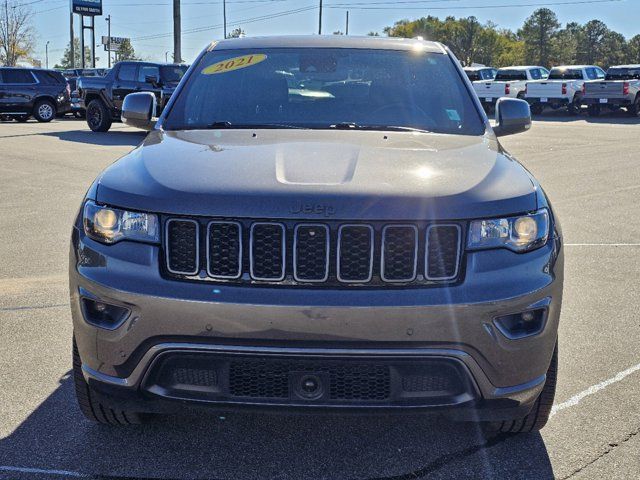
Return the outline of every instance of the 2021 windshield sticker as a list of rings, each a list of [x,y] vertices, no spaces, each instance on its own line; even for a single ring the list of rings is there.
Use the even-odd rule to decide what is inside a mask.
[[[252,54],[232,58],[215,63],[203,69],[201,73],[207,75],[225,73],[239,69],[253,66],[267,59],[266,54]]]

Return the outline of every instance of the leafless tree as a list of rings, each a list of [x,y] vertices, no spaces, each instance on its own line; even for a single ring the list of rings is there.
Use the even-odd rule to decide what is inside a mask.
[[[18,61],[29,56],[33,49],[33,44],[34,32],[32,24],[32,13],[29,8],[22,4],[15,3],[11,4],[5,0],[0,13],[0,63],[9,66],[15,66]]]

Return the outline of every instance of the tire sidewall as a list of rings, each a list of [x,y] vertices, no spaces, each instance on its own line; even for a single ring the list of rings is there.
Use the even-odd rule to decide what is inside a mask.
[[[38,122],[42,122],[46,123],[52,121],[56,116],[56,109],[54,104],[49,100],[40,100],[35,103],[33,114],[34,117]]]
[[[87,107],[86,114],[85,114],[87,123],[90,129],[95,132],[106,132],[111,127],[111,121],[109,112],[102,101],[97,99],[91,101]]]

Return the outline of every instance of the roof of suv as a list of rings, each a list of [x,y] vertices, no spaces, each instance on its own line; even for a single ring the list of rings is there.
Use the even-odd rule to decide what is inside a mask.
[[[227,39],[213,42],[208,49],[225,50],[256,48],[291,48],[295,47],[310,48],[347,48],[393,50],[412,50],[418,48],[435,53],[446,53],[444,47],[438,43],[416,39],[381,37],[363,36],[327,35],[302,35],[298,36],[284,36],[250,37]]]

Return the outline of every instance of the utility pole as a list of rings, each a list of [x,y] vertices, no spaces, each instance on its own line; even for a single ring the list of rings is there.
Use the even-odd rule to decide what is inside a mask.
[[[110,70],[111,66],[111,33],[110,35],[111,29],[110,30],[111,24],[111,15],[106,16],[106,21],[108,25],[108,32],[107,45],[108,63],[108,67]]]
[[[48,60],[48,46],[50,42],[51,41],[47,41],[45,45],[45,55],[46,61],[45,59],[46,65],[46,69],[50,68],[49,67]]]
[[[71,68],[75,68],[75,59],[74,36],[74,24],[73,9],[71,1],[70,4],[70,15],[69,19],[70,31],[70,46]]]
[[[349,35],[349,12],[347,9],[346,14],[346,22],[345,35]]]
[[[84,32],[85,30],[84,15],[80,15],[81,25],[81,32],[80,47],[81,51],[80,53],[81,59],[81,63],[80,65],[82,69],[86,69],[85,60],[86,62],[85,55],[85,47],[84,36],[85,38]]]
[[[174,35],[174,63],[182,63],[181,50],[181,13],[180,0],[173,0],[173,15],[174,27],[173,31]]]
[[[226,0],[223,0],[223,26],[224,24],[223,31],[223,38],[226,39],[227,37],[227,29],[226,10]]]
[[[96,45],[95,36],[95,17],[93,14],[91,17],[91,39],[92,45],[91,50],[92,66],[95,70],[96,64],[96,60],[95,49]]]
[[[318,34],[321,35],[322,33],[322,20],[323,6],[323,2],[324,1],[320,0],[319,5],[319,25]]]

